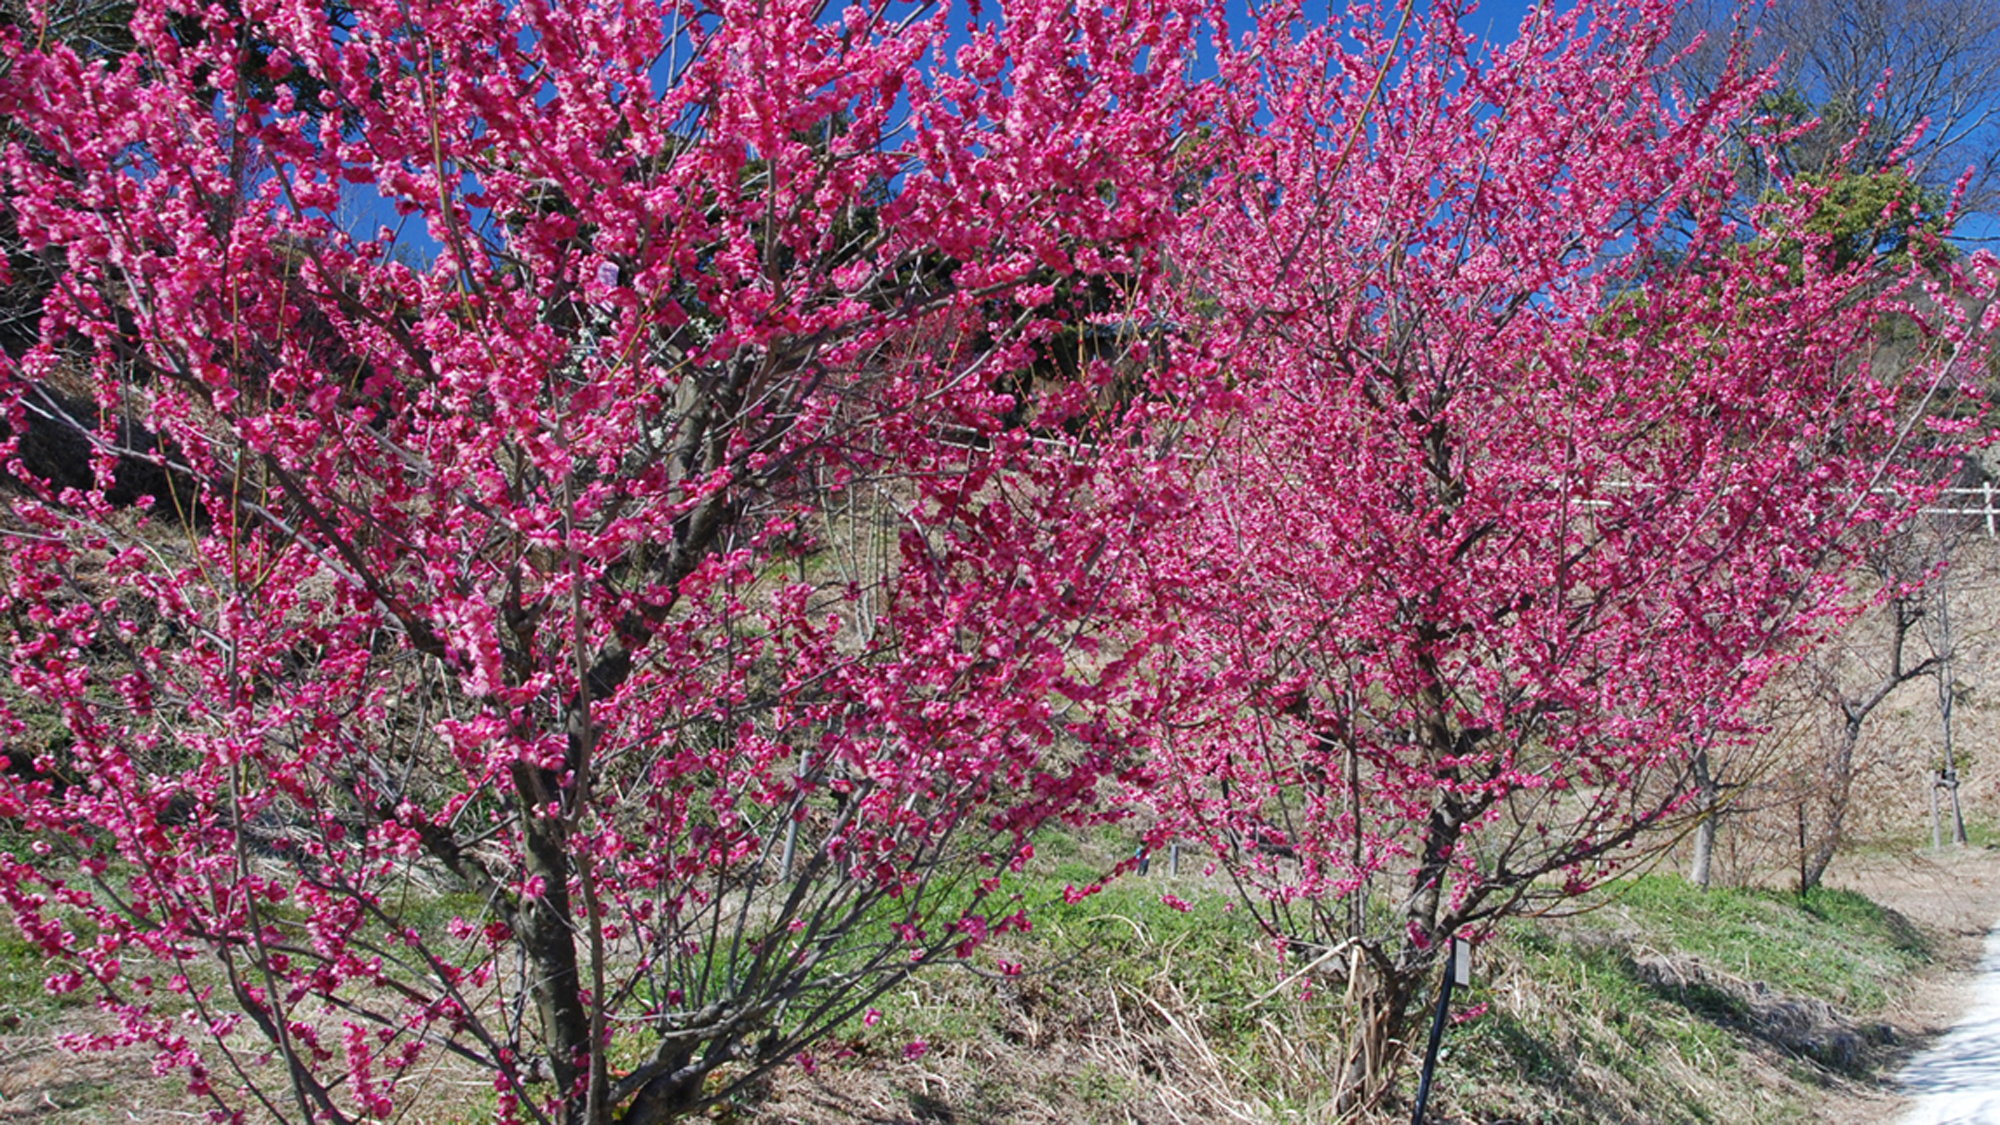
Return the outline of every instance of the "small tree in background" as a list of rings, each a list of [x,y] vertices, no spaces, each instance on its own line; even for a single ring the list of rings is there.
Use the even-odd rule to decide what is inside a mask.
[[[1869,719],[1902,685],[1938,674],[1950,656],[1927,621],[1943,591],[1942,574],[1956,548],[1957,536],[1926,519],[1913,521],[1900,534],[1879,544],[1865,562],[1880,586],[1870,610],[1875,643],[1862,646],[1855,635],[1872,624],[1858,618],[1847,632],[1803,662],[1797,671],[1818,707],[1818,722],[1810,724],[1808,752],[1788,770],[1798,828],[1798,889],[1801,894],[1820,884],[1846,836],[1856,785],[1878,762],[1863,743]]]
[[[1159,832],[1207,839],[1278,941],[1347,973],[1359,1010],[1335,1068],[1344,1105],[1372,1103],[1389,1089],[1422,980],[1450,936],[1480,934],[1497,918],[1576,895],[1672,838],[1695,791],[1695,762],[1712,742],[1742,734],[1758,688],[1847,614],[1844,573],[1871,545],[1909,520],[1957,449],[1979,439],[1979,335],[1993,328],[1996,263],[1984,256],[1938,279],[1875,255],[1846,255],[1809,221],[1823,191],[1781,192],[1743,229],[1725,218],[1735,187],[1731,134],[1763,97],[1764,77],[1731,72],[1704,96],[1660,98],[1673,6],[1639,1],[1531,14],[1516,45],[1480,53],[1450,4],[1303,29],[1272,13],[1255,31],[1259,52],[1227,75],[1273,115],[1269,124],[1219,131],[1190,227],[1174,242],[1187,300],[1175,312],[1209,343],[1239,407],[1202,419],[1190,444],[1207,450],[1186,516],[1155,528],[1151,580],[1181,632],[1161,670],[1183,699],[1163,757]],[[1912,363],[1877,365],[1878,326],[1905,315],[1923,336]]]

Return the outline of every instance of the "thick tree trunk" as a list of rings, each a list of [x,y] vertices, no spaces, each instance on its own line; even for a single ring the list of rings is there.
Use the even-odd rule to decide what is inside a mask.
[[[1373,945],[1360,945],[1350,962],[1350,989],[1358,1004],[1348,1041],[1334,1101],[1336,1114],[1359,1115],[1377,1107],[1387,1093],[1408,1048],[1403,1033],[1421,974],[1406,973]]]
[[[1706,747],[1701,747],[1694,753],[1693,770],[1696,787],[1696,801],[1699,818],[1695,829],[1693,854],[1688,881],[1704,890],[1711,885],[1713,852],[1717,836],[1719,811],[1719,786],[1710,770]]]
[[[560,818],[550,815],[546,801],[536,800],[546,792],[540,772],[525,765],[514,766],[514,778],[520,809],[527,874],[542,883],[540,895],[522,897],[517,936],[530,971],[529,989],[540,1016],[551,1072],[568,1112],[567,1119],[576,1125],[600,1125],[584,1120],[587,1101],[603,1106],[603,1098],[588,1099],[579,1079],[591,1071],[590,1017],[584,1006],[575,937],[575,918],[569,896],[570,862],[566,828]]]
[[[1711,805],[1709,811],[1705,812],[1695,831],[1689,877],[1690,883],[1704,890],[1712,885],[1712,862],[1717,833],[1717,820]]]
[[[679,1057],[683,1060],[681,1065],[647,1083],[638,1093],[622,1121],[622,1125],[664,1125],[692,1109],[699,1101],[709,1069],[691,1066],[692,1051]]]
[[[1336,1097],[1336,1109],[1343,1113],[1361,1113],[1378,1104],[1387,1093],[1408,1048],[1404,1033],[1411,1017],[1411,1006],[1435,961],[1435,952],[1446,945],[1450,928],[1441,917],[1445,877],[1467,821],[1466,809],[1449,795],[1439,797],[1430,814],[1419,862],[1403,912],[1405,935],[1422,935],[1423,945],[1406,936],[1393,960],[1373,945],[1357,945],[1364,953],[1353,958],[1350,986],[1359,1003]],[[1453,749],[1453,735],[1437,722],[1425,733],[1441,755]]]
[[[570,723],[565,732],[572,789],[566,792],[559,773],[518,763],[511,771],[522,828],[526,874],[542,882],[542,894],[523,898],[515,928],[531,977],[528,987],[540,1017],[549,1063],[569,1125],[605,1125],[619,1117],[597,1031],[602,1016],[585,1005],[586,980],[576,944],[579,935],[597,935],[595,916],[579,918],[568,893],[575,860],[570,845],[570,826],[560,811],[587,799],[592,737],[583,723],[591,700],[609,698],[632,672],[632,655],[671,610],[671,604],[655,604],[631,612],[621,624],[620,639],[587,665],[579,664],[579,692],[566,702]],[[737,510],[717,493],[682,517],[670,555],[658,565],[661,573],[675,583],[689,575]],[[638,1090],[638,1107],[623,1119],[636,1122],[666,1121],[686,1110],[698,1099],[706,1069],[696,1074],[667,1074]],[[513,606],[509,618],[522,616],[520,606]]]
[[[1837,813],[1831,814],[1829,824],[1821,834],[1818,842],[1808,853],[1801,867],[1799,892],[1803,894],[1821,884],[1843,838],[1843,828],[1838,822],[1842,817]]]

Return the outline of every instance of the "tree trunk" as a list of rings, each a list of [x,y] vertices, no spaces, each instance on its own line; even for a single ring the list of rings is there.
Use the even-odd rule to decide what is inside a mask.
[[[575,941],[575,919],[568,892],[570,874],[566,827],[558,817],[549,815],[548,802],[536,800],[544,791],[542,772],[517,763],[513,772],[520,809],[527,874],[543,883],[539,896],[523,896],[517,936],[531,973],[530,989],[541,1019],[551,1073],[568,1111],[567,1120],[578,1125],[600,1125],[584,1121],[586,1101],[603,1106],[603,1098],[589,1100],[578,1079],[591,1070],[590,1020],[581,996],[581,977]]]
[[[1829,763],[1822,779],[1821,791],[1825,800],[1825,819],[1816,843],[1809,845],[1802,836],[1799,893],[1803,894],[1820,885],[1831,862],[1844,840],[1845,813],[1850,805],[1855,768],[1854,763],[1866,713],[1854,708],[1845,708],[1845,722],[1841,730],[1842,743]],[[1806,821],[1806,807],[1814,795],[1809,792],[1800,795],[1800,809],[1802,832]]]
[[[1709,767],[1707,749],[1704,745],[1696,750],[1692,764],[1696,786],[1696,802],[1699,818],[1695,830],[1689,882],[1705,890],[1711,885],[1713,852],[1717,836],[1719,809],[1719,787]]]
[[[1690,883],[1705,890],[1712,885],[1712,860],[1717,834],[1717,819],[1712,807],[1702,818],[1695,830],[1689,878]]]
[[[1357,945],[1366,955],[1353,958],[1350,988],[1360,1001],[1335,1100],[1337,1113],[1358,1114],[1373,1108],[1387,1094],[1408,1047],[1403,1035],[1413,1001],[1419,994],[1440,949],[1448,948],[1450,921],[1440,919],[1444,881],[1467,820],[1467,809],[1449,796],[1440,795],[1432,809],[1417,870],[1412,874],[1412,890],[1403,909],[1405,936],[1393,960],[1374,945]],[[1450,751],[1450,735],[1439,722],[1428,731],[1432,746]],[[1418,934],[1428,942],[1418,945]]]
[[[1959,782],[1954,742],[1954,708],[1956,692],[1952,667],[1953,635],[1949,609],[1949,590],[1943,574],[1939,576],[1938,624],[1942,654],[1937,671],[1937,679],[1943,732],[1944,762],[1941,779],[1949,791],[1953,824],[1953,842],[1964,847],[1968,842],[1959,796]]]
[[[1799,891],[1803,894],[1821,884],[1842,839],[1842,828],[1835,823],[1822,833],[1817,844],[1811,848],[1802,864]]]
[[[1959,793],[1959,782],[1955,768],[1948,776],[1948,780],[1954,829],[1954,844],[1963,848],[1969,845],[1969,839],[1962,810]]]
[[[1941,849],[1942,843],[1940,811],[1938,799],[1938,790],[1943,781],[1937,770],[1931,770],[1929,778],[1929,807],[1932,832],[1932,842],[1933,850]]]
[[[1408,1047],[1402,1034],[1420,974],[1407,972],[1372,945],[1359,945],[1350,962],[1350,989],[1357,1001],[1356,1019],[1349,1035],[1334,1101],[1335,1113],[1355,1117],[1375,1108],[1387,1094]]]

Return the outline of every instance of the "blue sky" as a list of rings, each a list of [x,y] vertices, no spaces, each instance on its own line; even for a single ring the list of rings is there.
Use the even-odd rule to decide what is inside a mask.
[[[1480,10],[1465,21],[1465,25],[1489,42],[1512,40],[1530,5],[1526,0],[1492,0],[1481,5]]]
[[[396,231],[404,252],[426,263],[438,249],[417,219],[401,220],[389,203],[377,196],[369,185],[357,185],[346,188],[343,220],[358,237],[372,237],[376,230],[385,226]],[[1465,26],[1489,41],[1506,41],[1513,39],[1531,0],[1488,0],[1465,20]],[[1244,0],[1230,0],[1229,7],[1233,19],[1242,18],[1248,10]],[[988,3],[989,15],[998,4]],[[1308,11],[1316,6],[1308,0]],[[1330,5],[1340,0],[1323,0]]]
[[[349,190],[345,218],[364,238],[383,225],[399,230],[405,252],[419,260],[428,261],[437,248],[415,220],[400,223],[392,208],[365,185]],[[1531,5],[1531,0],[1487,0],[1462,21],[1465,27],[1489,42],[1511,42]],[[1976,213],[1965,218],[1960,225],[1960,240],[1967,245],[2000,246],[2000,217]],[[1247,13],[1246,0],[1228,0],[1232,17],[1241,18]],[[1308,12],[1318,6],[1311,0],[1307,0]],[[1342,0],[1319,0],[1332,6]],[[989,14],[997,6],[989,1]],[[1571,0],[1557,0],[1566,5]]]

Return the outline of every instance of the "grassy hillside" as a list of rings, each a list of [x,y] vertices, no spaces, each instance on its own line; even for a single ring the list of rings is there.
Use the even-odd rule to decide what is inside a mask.
[[[1896,1054],[1895,1035],[1875,1017],[1934,957],[1934,942],[1899,916],[1850,891],[1819,890],[1805,898],[1765,891],[1696,891],[1672,876],[1652,875],[1614,886],[1585,914],[1512,923],[1481,951],[1475,986],[1455,1006],[1458,1022],[1446,1035],[1430,1120],[1455,1122],[1636,1123],[1809,1120],[1826,1084],[1862,1074]],[[1343,997],[1338,979],[1281,956],[1219,889],[1133,878],[1081,903],[1048,908],[1033,935],[994,952],[1025,965],[1019,977],[987,977],[968,972],[914,982],[814,1061],[816,1073],[785,1075],[758,1106],[740,1106],[743,1119],[760,1123],[853,1121],[912,1122],[1331,1122],[1326,1075],[1336,1064]],[[1394,1106],[1381,1120],[1408,1120],[1408,1106]]]
[[[1327,1077],[1338,1065],[1346,997],[1337,971],[1282,952],[1251,923],[1225,884],[1186,865],[1183,878],[1130,877],[1081,902],[1065,903],[1062,891],[1102,870],[1102,856],[1072,856],[1043,863],[1020,890],[1037,918],[1031,934],[1010,934],[983,950],[976,965],[912,980],[754,1096],[712,1112],[711,1119],[745,1125],[795,1123],[1081,1123],[1332,1122]],[[1827,1083],[1865,1074],[1900,1048],[1879,1015],[1935,957],[1937,940],[1855,892],[1694,891],[1672,875],[1650,875],[1611,886],[1574,917],[1517,920],[1480,950],[1476,983],[1454,1008],[1459,1022],[1446,1033],[1431,1121],[1495,1123],[1794,1121],[1812,1120]],[[177,1099],[153,1083],[143,1054],[101,1056],[75,1062],[45,1046],[51,1032],[89,1030],[96,1016],[88,1004],[43,994],[40,957],[0,925],[0,1120],[95,1121],[144,1105],[138,1120],[167,1120]],[[427,1078],[403,1120],[475,1123],[490,1117],[490,1080],[445,1066]],[[1378,1120],[1408,1120],[1408,1106],[1389,1106]]]

